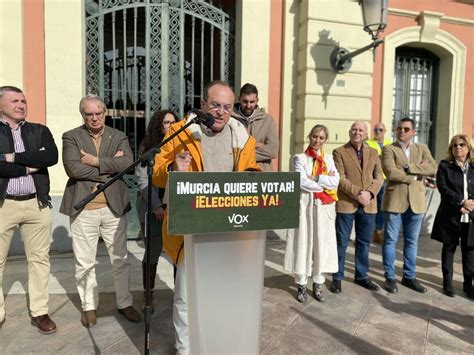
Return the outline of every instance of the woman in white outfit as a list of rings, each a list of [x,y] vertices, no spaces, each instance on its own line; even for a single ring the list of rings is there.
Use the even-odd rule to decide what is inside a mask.
[[[313,279],[313,294],[316,300],[323,302],[324,298],[322,291],[322,286],[325,280],[323,273],[332,273],[338,271],[337,244],[335,226],[336,211],[335,206],[337,199],[337,187],[339,183],[339,175],[333,161],[332,155],[325,152],[323,146],[328,138],[328,129],[322,125],[315,125],[309,135],[309,145],[304,153],[294,155],[292,159],[293,170],[300,172],[301,184],[300,211],[299,228],[288,231],[284,269],[295,274],[295,281],[298,287],[297,300],[304,304],[307,300],[306,285],[311,274]]]

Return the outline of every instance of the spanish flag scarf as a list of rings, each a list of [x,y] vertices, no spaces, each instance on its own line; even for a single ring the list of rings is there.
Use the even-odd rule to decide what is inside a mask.
[[[313,164],[312,175],[315,176],[324,175],[328,175],[328,170],[324,158],[324,151],[321,147],[320,154],[319,156],[315,150],[313,150],[309,145],[305,152],[305,154],[313,159]],[[323,187],[324,190],[321,192],[313,192],[314,198],[321,200],[322,204],[329,204],[338,200],[337,195],[337,190],[333,189],[327,189]]]

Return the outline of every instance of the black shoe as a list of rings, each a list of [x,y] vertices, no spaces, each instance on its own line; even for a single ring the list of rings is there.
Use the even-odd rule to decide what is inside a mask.
[[[463,291],[466,293],[473,293],[474,291],[472,284],[472,280],[468,280],[468,281],[465,280],[463,284]]]
[[[474,292],[465,292],[466,297],[468,297],[470,299],[474,299]]]
[[[390,293],[395,294],[393,293],[398,293],[398,288],[395,279],[387,278],[386,278],[384,286],[385,290]]]
[[[371,291],[375,291],[374,292],[379,290],[379,286],[370,280],[370,278],[368,278],[366,279],[359,280],[355,279],[354,282],[354,283],[363,287]]]
[[[302,285],[298,285],[298,287],[296,299],[301,303],[306,303],[307,301],[307,296],[306,287]]]
[[[316,300],[320,302],[324,302],[326,300],[322,291],[322,284],[314,283],[313,284],[313,295]]]
[[[443,287],[443,290],[444,294],[448,296],[449,297],[455,297],[455,293],[453,288],[451,287]]]
[[[443,293],[449,297],[455,297],[455,293],[454,289],[452,285],[452,279],[443,279]]]
[[[330,291],[333,293],[338,294],[342,292],[341,281],[342,280],[333,280],[330,287]]]
[[[418,282],[416,278],[409,279],[404,277],[403,276],[401,283],[403,285],[417,292],[422,293],[426,293],[427,291],[427,289]]]

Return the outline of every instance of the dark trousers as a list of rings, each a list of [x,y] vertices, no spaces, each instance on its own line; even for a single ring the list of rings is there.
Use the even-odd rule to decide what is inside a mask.
[[[386,180],[381,188],[381,189],[377,195],[377,211],[378,211],[375,218],[375,229],[378,230],[383,230],[384,228],[384,214],[382,210],[381,212],[381,208],[384,192],[387,184]]]
[[[151,239],[150,258],[150,264],[157,264],[162,251],[163,246],[162,231],[162,222],[156,220],[153,214],[150,217],[150,235]],[[144,236],[144,223],[141,223],[142,236]],[[146,258],[146,254],[144,254],[143,261],[141,262],[145,263]]]
[[[461,243],[462,261],[462,265],[464,280],[464,288],[471,289],[472,287],[472,280],[474,276],[474,247],[469,247],[467,246],[469,223],[461,223]],[[443,287],[452,286],[454,256],[457,248],[457,244],[443,243],[442,253],[441,257],[442,263],[443,283]]]

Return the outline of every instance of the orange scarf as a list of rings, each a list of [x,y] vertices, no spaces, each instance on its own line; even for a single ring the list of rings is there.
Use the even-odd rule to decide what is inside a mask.
[[[321,153],[319,156],[309,145],[305,152],[305,154],[313,159],[313,164],[312,175],[315,176],[324,175],[328,175],[328,170],[324,158],[324,152],[321,147]],[[314,198],[321,200],[322,204],[329,204],[334,202],[338,200],[337,195],[337,190],[333,189],[328,189],[324,188],[323,192],[313,192]]]

